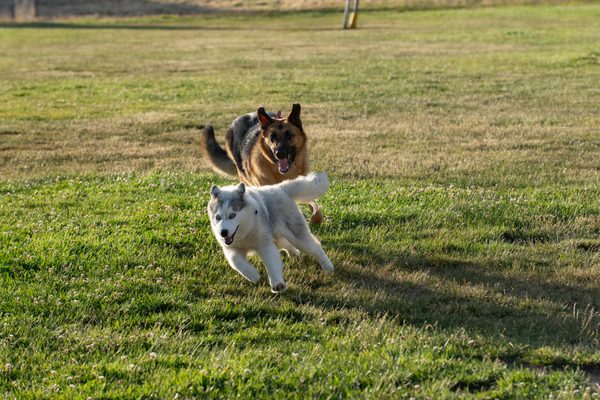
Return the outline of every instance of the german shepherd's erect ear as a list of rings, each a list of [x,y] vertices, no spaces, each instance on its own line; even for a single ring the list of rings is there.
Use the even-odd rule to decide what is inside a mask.
[[[259,107],[257,111],[258,118],[262,129],[265,130],[271,124],[273,120],[266,112],[264,108],[265,107]]]
[[[302,124],[300,119],[301,105],[298,103],[294,103],[292,107],[292,111],[291,112],[287,118],[287,122],[288,122],[294,125],[302,130]]]

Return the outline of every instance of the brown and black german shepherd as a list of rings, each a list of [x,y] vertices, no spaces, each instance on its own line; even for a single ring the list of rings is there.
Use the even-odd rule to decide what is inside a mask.
[[[203,155],[209,162],[215,171],[230,176],[238,176],[240,181],[252,186],[271,185],[309,173],[307,138],[302,126],[300,115],[301,108],[300,104],[293,104],[291,112],[287,118],[281,118],[279,114],[267,112],[261,106],[255,113],[251,113],[240,116],[235,119],[226,134],[226,149],[222,148],[216,141],[214,130],[211,125],[206,125],[201,140],[201,150]],[[322,222],[323,216],[322,212],[316,203],[310,203],[312,211],[310,222],[317,224]]]

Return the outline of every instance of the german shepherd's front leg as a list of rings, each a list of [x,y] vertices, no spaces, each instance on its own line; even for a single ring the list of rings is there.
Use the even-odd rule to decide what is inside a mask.
[[[311,210],[310,223],[313,224],[321,224],[324,218],[323,213],[321,209],[317,203],[313,201],[309,203],[309,206]]]

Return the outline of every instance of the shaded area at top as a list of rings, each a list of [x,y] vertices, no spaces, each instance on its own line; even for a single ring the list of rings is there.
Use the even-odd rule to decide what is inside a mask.
[[[328,10],[343,11],[345,0],[88,0],[37,0],[37,16],[43,18],[57,18],[73,16],[130,16],[172,14],[184,15],[197,14],[241,12],[271,12],[294,11]],[[559,0],[438,0],[434,1],[410,0],[366,0],[361,3],[361,9],[405,9],[447,8],[531,3],[531,4],[548,3],[560,3],[565,1]]]

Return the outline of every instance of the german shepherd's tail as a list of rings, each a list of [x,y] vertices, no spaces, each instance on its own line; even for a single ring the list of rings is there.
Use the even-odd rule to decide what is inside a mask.
[[[277,185],[291,198],[298,202],[311,202],[326,193],[329,186],[329,181],[326,172],[321,172],[319,173],[311,173],[306,176],[301,176],[295,179],[282,182]]]
[[[237,171],[234,163],[228,156],[227,152],[220,146],[216,140],[214,130],[211,124],[207,124],[201,136],[200,147],[201,152],[206,160],[210,163],[214,171],[221,174],[231,177],[232,176],[237,177]]]

